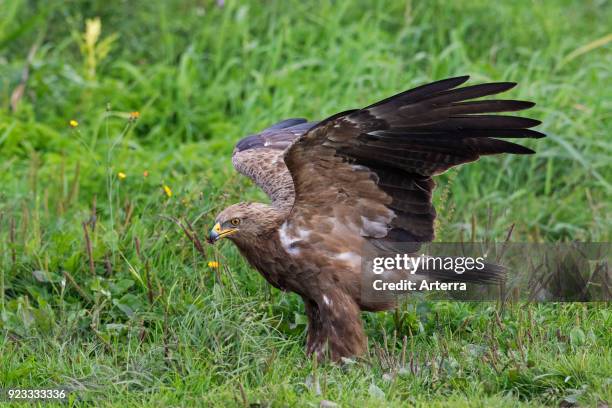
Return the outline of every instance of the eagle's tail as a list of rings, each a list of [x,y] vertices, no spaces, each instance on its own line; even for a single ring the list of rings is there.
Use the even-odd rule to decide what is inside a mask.
[[[491,263],[483,263],[481,268],[474,268],[462,270],[461,268],[446,269],[440,268],[429,270],[420,270],[418,275],[423,275],[428,280],[437,280],[441,282],[459,282],[479,284],[495,284],[505,279],[507,269],[503,266]]]

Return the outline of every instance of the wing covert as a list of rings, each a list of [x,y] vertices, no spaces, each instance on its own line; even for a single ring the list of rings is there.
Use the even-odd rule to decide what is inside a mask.
[[[305,119],[294,118],[284,120],[271,126],[257,134],[246,136],[237,143],[232,155],[232,164],[238,172],[248,177],[269,196],[273,206],[280,208],[289,208],[293,205],[294,195],[293,182],[282,157],[284,152],[289,145],[317,123],[308,123]]]

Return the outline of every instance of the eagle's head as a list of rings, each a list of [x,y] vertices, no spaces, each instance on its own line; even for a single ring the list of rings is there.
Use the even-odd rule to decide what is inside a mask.
[[[266,204],[256,203],[238,203],[226,208],[217,215],[214,226],[209,233],[208,241],[212,244],[222,238],[226,237],[235,242],[245,242],[255,240],[270,233],[273,226],[274,228],[275,213],[274,209]]]

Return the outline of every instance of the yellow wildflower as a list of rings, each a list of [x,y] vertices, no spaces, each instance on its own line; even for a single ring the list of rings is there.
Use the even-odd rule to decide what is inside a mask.
[[[143,177],[145,177],[145,178],[149,176],[149,173],[146,169],[143,173]]]
[[[217,268],[219,268],[219,262],[217,261],[209,261],[208,263],[208,267],[216,269]]]
[[[163,190],[167,197],[172,197],[172,191],[169,186],[165,185],[163,185]]]
[[[137,111],[132,111],[134,112],[130,112],[129,116],[129,120],[134,121],[138,119],[139,119],[140,115],[141,114]]]
[[[75,128],[79,125],[78,121],[77,121],[73,119],[69,121],[69,123],[70,127]]]
[[[126,174],[122,172],[118,172],[118,174],[117,175],[120,180],[122,180],[126,178],[127,176]]]

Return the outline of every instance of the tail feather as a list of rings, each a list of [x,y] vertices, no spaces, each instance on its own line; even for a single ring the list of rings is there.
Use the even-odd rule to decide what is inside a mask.
[[[489,263],[484,263],[484,268],[480,269],[467,269],[461,273],[456,270],[439,269],[424,271],[419,271],[418,273],[425,276],[427,280],[436,280],[446,282],[459,282],[481,284],[493,284],[498,283],[503,280],[506,274],[506,268],[500,265]]]

